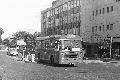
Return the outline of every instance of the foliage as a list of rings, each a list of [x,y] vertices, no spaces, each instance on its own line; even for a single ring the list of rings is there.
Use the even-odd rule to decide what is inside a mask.
[[[35,37],[39,37],[42,36],[40,32],[34,32],[33,36]]]
[[[28,32],[24,31],[20,31],[18,32],[17,32],[13,34],[14,38],[18,39],[16,40],[24,39],[25,36],[28,35]]]
[[[4,32],[4,31],[0,26],[0,45],[2,43],[2,39],[1,36]]]
[[[7,45],[9,45],[9,41],[7,37],[6,39],[3,40],[3,45],[9,46]]]
[[[3,34],[4,32],[4,31],[0,26],[0,34]]]
[[[27,44],[26,47],[33,47],[31,48],[35,47],[36,43],[36,39],[35,41],[36,37],[42,36],[41,35],[41,33],[40,32],[36,32],[33,34],[31,34],[26,31],[19,31],[13,34],[13,41],[10,40],[12,39],[7,39],[7,38],[3,40],[3,44],[7,45],[8,46],[13,43],[18,40],[24,39],[24,40],[26,43]],[[12,42],[12,43],[11,44],[11,42]],[[16,43],[17,43],[18,42],[16,42]]]

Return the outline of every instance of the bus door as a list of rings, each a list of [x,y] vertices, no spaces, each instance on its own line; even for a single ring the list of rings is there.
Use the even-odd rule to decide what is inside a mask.
[[[47,60],[51,59],[50,58],[50,54],[52,50],[51,48],[51,44],[50,40],[47,40],[45,43],[44,55],[44,59]]]
[[[54,57],[54,61],[55,63],[59,63],[59,55],[61,48],[61,44],[62,46],[61,41],[62,40],[56,40],[52,42],[52,51],[51,52],[53,53],[51,53]]]
[[[43,40],[38,40],[36,44],[35,52],[35,56],[37,60],[41,60],[42,59],[43,60],[44,59],[44,55],[43,55],[45,47],[45,41]]]

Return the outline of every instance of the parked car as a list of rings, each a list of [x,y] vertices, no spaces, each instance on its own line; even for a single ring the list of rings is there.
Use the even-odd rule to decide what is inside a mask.
[[[17,49],[15,48],[9,48],[7,54],[11,56],[17,56],[18,54]]]

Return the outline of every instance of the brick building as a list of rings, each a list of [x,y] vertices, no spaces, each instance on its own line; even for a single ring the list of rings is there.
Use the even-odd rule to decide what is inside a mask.
[[[90,10],[90,8],[92,8],[91,0],[55,0],[57,1],[53,1],[52,5],[53,6],[41,12],[41,28],[43,29],[41,29],[44,35],[47,36],[45,35],[58,34],[66,34],[71,33],[76,34],[82,36],[82,32],[83,34],[85,30],[86,23],[90,22],[89,21],[90,16],[88,15],[92,14]],[[86,31],[89,32],[91,31]]]
[[[108,39],[108,40],[112,39],[113,44],[112,46],[115,50],[116,48],[117,53],[120,53],[120,0],[55,0],[57,1],[53,1],[52,5],[53,6],[41,12],[41,29],[44,36],[48,35],[57,34],[66,34],[71,33],[80,35],[83,39],[84,42],[93,43],[99,43],[103,42]],[[94,51],[94,48],[93,49]]]

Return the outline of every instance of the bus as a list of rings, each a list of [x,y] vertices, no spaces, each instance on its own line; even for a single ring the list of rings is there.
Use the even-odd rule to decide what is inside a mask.
[[[36,40],[35,56],[35,60],[39,62],[40,61],[45,61],[52,64],[67,64],[72,65],[72,64],[74,65],[76,63],[81,63],[83,62],[83,58],[84,54],[82,46],[82,38],[80,36],[71,34],[67,34],[69,35],[54,35],[43,37],[37,37]]]

